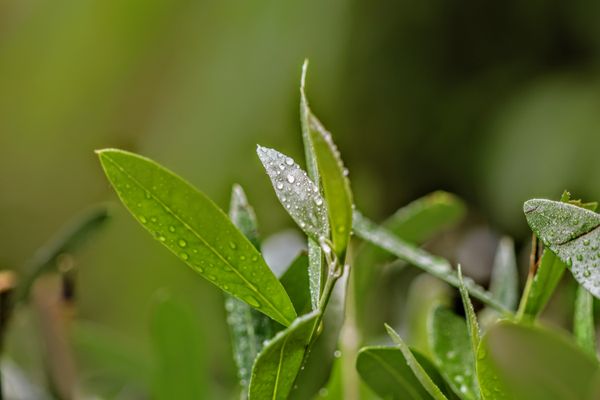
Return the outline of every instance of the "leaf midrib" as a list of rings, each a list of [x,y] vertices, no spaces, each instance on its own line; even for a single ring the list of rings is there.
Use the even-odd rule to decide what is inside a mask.
[[[277,399],[277,395],[279,383],[279,381],[281,374],[281,368],[282,370],[284,351],[286,346],[289,339],[289,335],[287,335],[283,343],[280,351],[278,367],[275,382],[273,391],[272,400],[276,400]]]
[[[102,155],[125,175],[141,188],[147,192],[161,205],[165,208],[165,210],[173,216],[193,234],[213,253],[226,264],[230,266],[232,270],[240,277],[259,298],[263,299],[282,320],[289,324],[291,321],[279,312],[278,308],[259,292],[254,285],[250,282],[238,271],[236,267],[232,264],[218,252],[209,244],[206,241],[198,232],[187,223],[164,202],[159,197],[155,195],[154,191],[150,190],[122,167],[113,159],[105,153]]]

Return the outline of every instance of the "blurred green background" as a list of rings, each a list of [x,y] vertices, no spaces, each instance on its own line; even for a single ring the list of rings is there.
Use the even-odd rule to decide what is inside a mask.
[[[564,188],[585,199],[600,200],[595,174],[600,168],[600,4],[590,0],[558,1],[461,1],[407,0],[393,2],[349,0],[316,1],[64,0],[0,0],[0,267],[18,270],[38,247],[69,218],[93,203],[117,200],[104,177],[93,149],[115,146],[147,155],[182,175],[226,208],[232,182],[242,183],[256,209],[264,234],[271,234],[292,224],[278,204],[255,154],[255,143],[277,148],[299,159],[302,155],[298,115],[300,66],[309,57],[308,95],[313,109],[334,135],[350,171],[357,207],[380,219],[410,200],[435,189],[451,190],[466,200],[479,219],[490,223],[496,231],[524,239],[529,234],[521,211],[522,201],[532,197],[557,197]],[[230,386],[235,381],[220,292],[175,259],[139,227],[118,204],[110,224],[78,257],[78,318],[98,323],[147,348],[148,312],[153,294],[164,288],[193,307],[201,326],[216,386]],[[14,329],[25,333],[26,322],[17,320]]]

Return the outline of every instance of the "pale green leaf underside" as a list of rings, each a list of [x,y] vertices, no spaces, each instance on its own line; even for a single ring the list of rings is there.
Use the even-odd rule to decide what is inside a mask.
[[[369,242],[393,254],[400,259],[410,264],[415,266],[457,288],[460,286],[457,274],[452,268],[449,262],[442,258],[434,256],[425,251],[410,244],[399,238],[388,230],[377,225],[363,216],[355,210],[353,220],[353,227],[356,235]],[[510,312],[487,291],[468,278],[465,278],[465,285],[469,293],[476,298],[493,308],[501,312],[506,313]]]
[[[479,389],[476,378],[475,365],[475,358],[465,320],[443,306],[439,306],[434,309],[430,316],[429,325],[429,338],[430,346],[435,362],[451,387],[457,395],[464,399],[473,400],[479,398]]]
[[[524,203],[524,211],[528,224],[545,245],[561,259],[570,269],[575,279],[596,297],[600,299],[600,228],[600,216],[594,212],[571,204],[542,199],[533,199]]]
[[[506,321],[501,321],[489,329],[483,337],[478,351],[477,364],[478,378],[484,400],[562,400],[585,399],[598,368],[598,362],[582,351],[571,341],[558,332],[536,326],[521,325]]]
[[[223,290],[235,296],[284,325],[289,325],[296,315],[292,304],[284,289],[266,264],[261,255],[247,238],[235,227],[222,210],[217,207],[210,199],[182,179],[153,161],[135,154],[119,150],[101,150],[98,155],[107,176],[124,204],[138,221],[161,243],[197,272]]]
[[[265,399],[278,400],[286,399],[300,370],[309,341],[315,324],[320,314],[320,311],[314,311],[296,319],[288,328],[280,332],[271,340],[265,346],[257,358],[253,367],[249,391],[249,400],[261,400]]]

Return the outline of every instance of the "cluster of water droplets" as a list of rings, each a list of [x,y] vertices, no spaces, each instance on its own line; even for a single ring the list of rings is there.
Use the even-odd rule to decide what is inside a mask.
[[[302,230],[308,235],[314,238],[328,235],[329,227],[326,204],[324,199],[320,192],[318,187],[298,165],[293,159],[275,150],[258,146],[257,153],[275,189],[276,195],[287,211]]]

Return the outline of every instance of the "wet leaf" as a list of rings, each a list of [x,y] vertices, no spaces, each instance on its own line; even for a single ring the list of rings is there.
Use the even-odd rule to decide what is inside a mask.
[[[107,176],[123,203],[137,220],[161,243],[198,273],[226,292],[235,296],[284,325],[289,325],[296,315],[292,304],[285,291],[254,246],[232,223],[224,212],[207,197],[182,179],[149,159],[125,151],[108,149],[99,151],[100,160]]]

